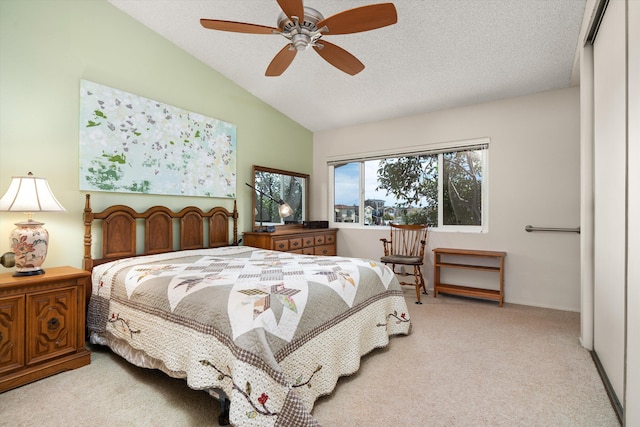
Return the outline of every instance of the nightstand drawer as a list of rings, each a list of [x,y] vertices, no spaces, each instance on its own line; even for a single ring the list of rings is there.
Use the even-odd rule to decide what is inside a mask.
[[[76,324],[77,291],[74,286],[53,291],[31,294],[27,295],[27,335],[29,339],[26,346],[26,364],[30,365],[51,358],[74,352],[76,348],[76,335],[73,329]]]
[[[23,294],[15,297],[4,298],[0,298],[0,375],[6,372],[21,368],[25,365],[24,358],[24,334],[23,329],[24,321],[25,299]]]

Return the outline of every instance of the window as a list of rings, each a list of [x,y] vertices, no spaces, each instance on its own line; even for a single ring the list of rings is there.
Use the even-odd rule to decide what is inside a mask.
[[[443,229],[460,229],[468,231],[480,231],[486,223],[486,171],[488,147],[486,143],[478,144],[476,140],[473,145],[429,151],[330,163],[331,175],[333,179],[334,223],[355,223],[363,226],[386,225],[390,222],[410,224],[424,223]]]

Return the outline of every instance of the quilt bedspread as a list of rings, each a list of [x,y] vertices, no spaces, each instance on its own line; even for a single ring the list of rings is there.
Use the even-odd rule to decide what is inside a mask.
[[[311,414],[315,399],[332,391],[339,377],[357,372],[361,356],[375,348],[387,345],[391,335],[408,334],[411,327],[406,304],[396,277],[388,267],[373,261],[355,258],[309,256],[238,246],[146,256],[116,261],[94,267],[93,284],[87,320],[92,342],[100,344],[124,343],[133,350],[159,362],[163,370],[173,376],[186,378],[189,387],[204,390],[221,390],[231,399],[230,420],[234,426],[306,426],[319,425]]]

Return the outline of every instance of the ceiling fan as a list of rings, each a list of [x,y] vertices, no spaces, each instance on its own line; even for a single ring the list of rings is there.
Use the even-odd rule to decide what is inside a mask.
[[[372,30],[397,23],[397,13],[395,7],[392,3],[375,4],[359,7],[341,12],[326,18],[317,10],[303,5],[303,0],[276,0],[282,11],[277,19],[277,28],[254,24],[230,21],[207,19],[200,19],[201,26],[209,29],[233,32],[257,34],[279,34],[290,40],[288,44],[276,54],[265,72],[265,76],[279,76],[289,67],[298,52],[312,47],[322,58],[337,68],[350,75],[354,75],[366,68],[357,58],[342,48],[323,39],[327,35],[342,35]]]

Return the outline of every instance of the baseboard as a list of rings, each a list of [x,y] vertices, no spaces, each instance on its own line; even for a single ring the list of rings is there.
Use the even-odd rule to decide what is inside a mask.
[[[615,413],[621,425],[623,424],[623,416],[624,410],[610,382],[602,364],[596,352],[593,349],[590,353],[605,387],[605,389],[609,398]]]

